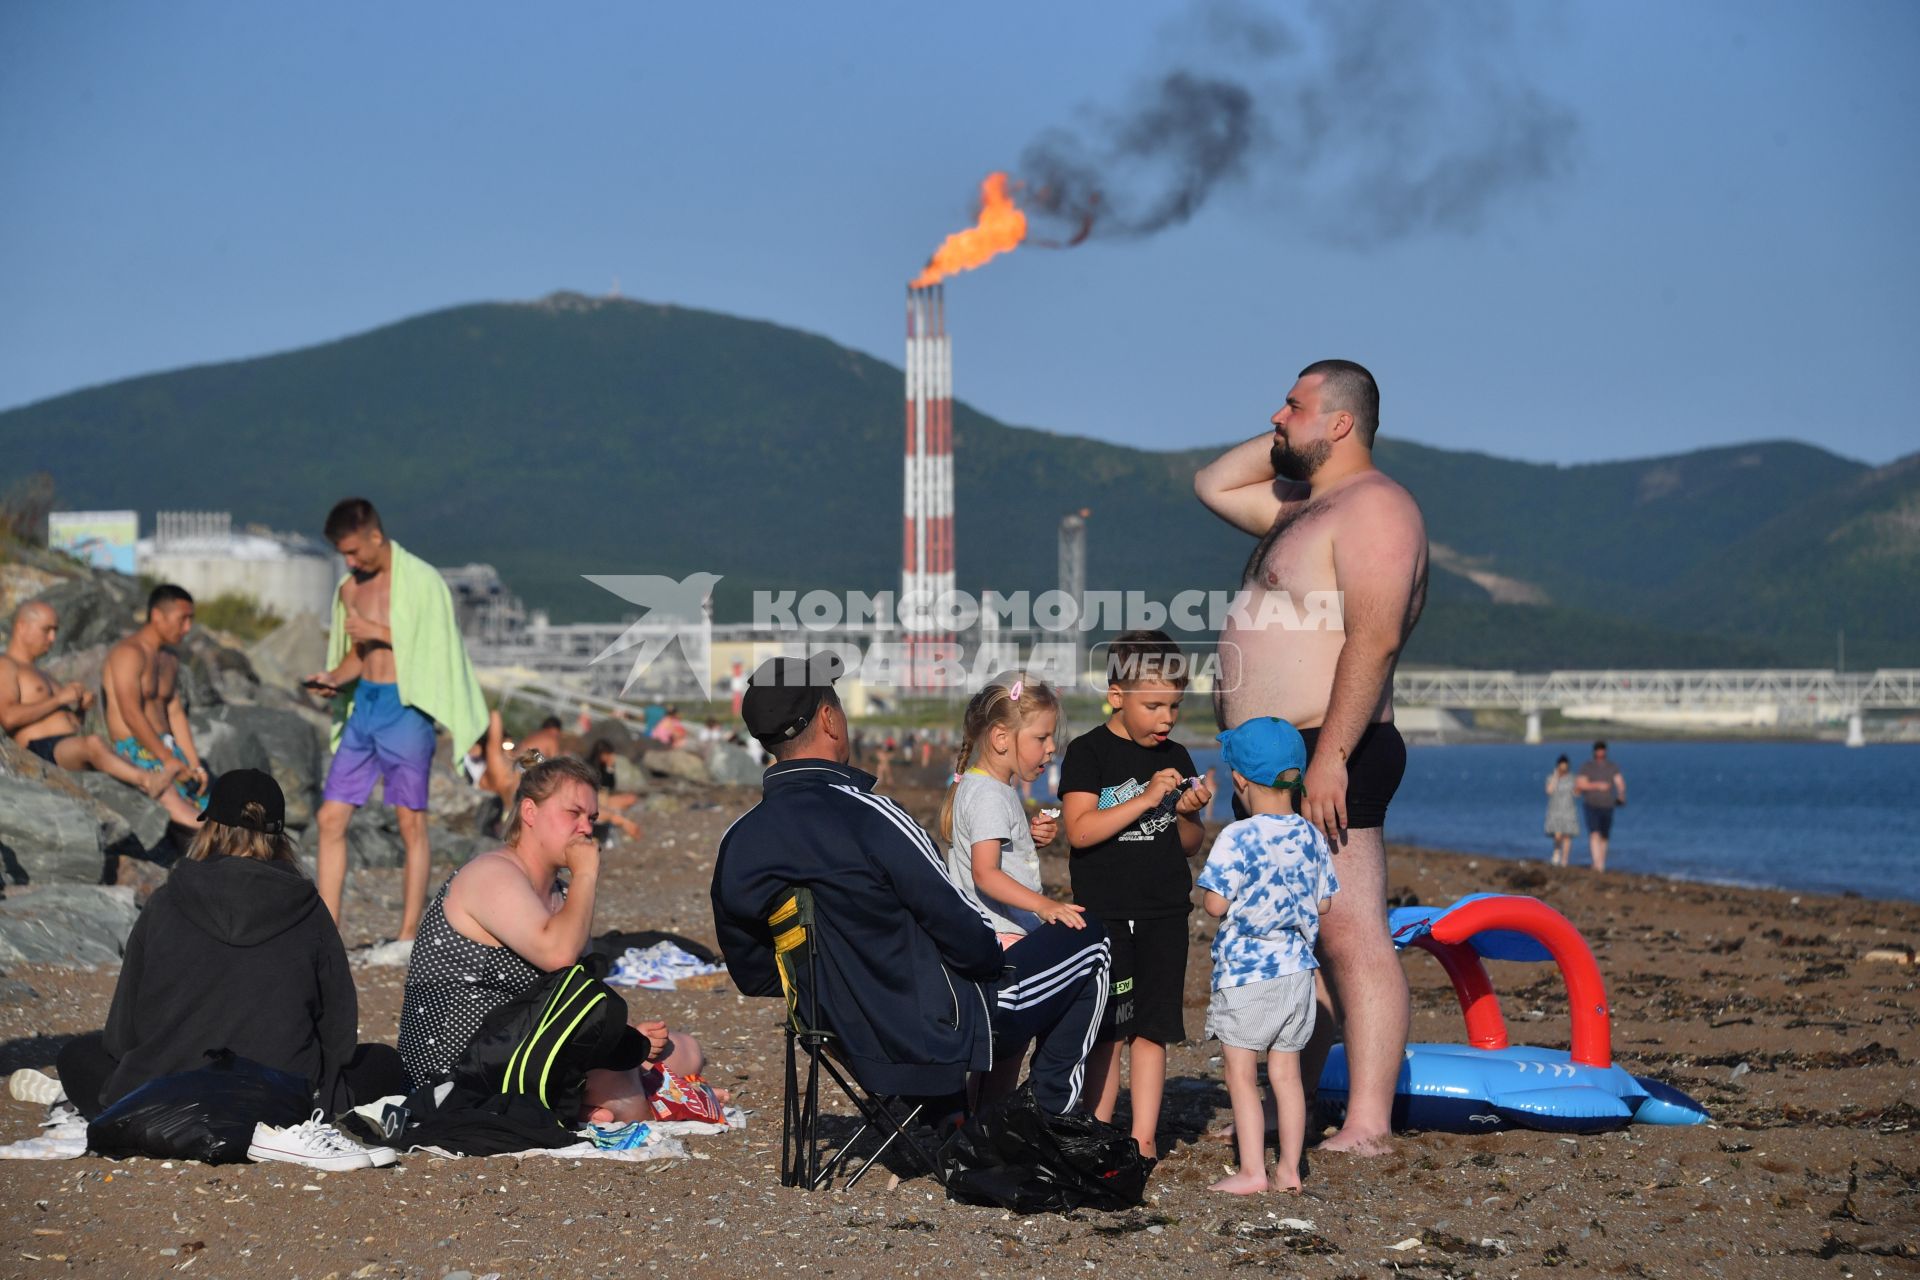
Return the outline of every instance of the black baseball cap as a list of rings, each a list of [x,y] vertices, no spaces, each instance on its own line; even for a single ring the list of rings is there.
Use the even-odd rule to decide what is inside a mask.
[[[279,836],[284,831],[285,805],[283,791],[270,774],[254,769],[238,769],[222,773],[212,782],[204,820]],[[260,819],[249,819],[244,810],[249,803],[258,805],[264,814]]]
[[[752,675],[742,701],[741,715],[747,729],[757,739],[768,746],[793,739],[811,723],[828,691],[846,668],[839,654],[823,651],[808,658],[774,657],[761,664]]]

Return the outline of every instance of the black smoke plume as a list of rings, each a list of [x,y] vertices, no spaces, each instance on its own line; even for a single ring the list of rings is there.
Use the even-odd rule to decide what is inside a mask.
[[[1243,0],[1201,0],[1159,43],[1180,53],[1144,81],[1123,110],[1088,110],[1079,126],[1047,130],[1024,151],[1019,168],[1021,204],[1053,235],[1037,243],[1073,244],[1092,236],[1138,239],[1184,223],[1223,190],[1244,191],[1262,211],[1336,242],[1361,247],[1431,230],[1471,233],[1504,201],[1548,184],[1571,166],[1578,124],[1569,110],[1529,83],[1514,62],[1513,13],[1506,0],[1307,0],[1291,24]]]

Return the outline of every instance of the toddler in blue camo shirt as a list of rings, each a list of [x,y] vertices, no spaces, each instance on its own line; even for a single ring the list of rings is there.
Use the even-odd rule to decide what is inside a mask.
[[[1298,1061],[1315,1023],[1314,950],[1321,916],[1338,886],[1324,834],[1298,814],[1307,755],[1299,732],[1284,720],[1260,717],[1220,734],[1224,762],[1231,770],[1237,798],[1251,816],[1220,831],[1197,882],[1205,891],[1204,910],[1222,922],[1213,944],[1212,993],[1206,1035],[1220,1039],[1239,1155],[1239,1171],[1209,1188],[1241,1195],[1271,1189],[1299,1192],[1306,1105]],[[1264,1052],[1276,1106],[1279,1161],[1270,1184],[1265,1170],[1264,1123],[1257,1079],[1258,1060]]]

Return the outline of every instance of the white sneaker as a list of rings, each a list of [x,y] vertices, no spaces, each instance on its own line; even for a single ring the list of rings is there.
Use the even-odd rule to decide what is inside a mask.
[[[247,1155],[253,1160],[290,1162],[330,1172],[373,1167],[374,1162],[367,1149],[353,1142],[324,1120],[324,1113],[316,1110],[309,1120],[293,1126],[279,1127],[258,1123]]]
[[[63,1086],[59,1081],[36,1069],[24,1068],[14,1071],[9,1079],[9,1090],[13,1098],[49,1106],[66,1100],[67,1096]]]

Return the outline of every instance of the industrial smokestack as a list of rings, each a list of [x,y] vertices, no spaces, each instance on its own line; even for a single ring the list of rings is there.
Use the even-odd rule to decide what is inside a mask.
[[[902,597],[903,610],[918,600],[922,607],[951,595],[955,589],[954,559],[951,382],[951,349],[945,326],[943,285],[908,288],[906,323],[906,409]],[[928,688],[935,684],[935,664],[953,640],[948,636],[917,632],[906,636],[913,687]]]

